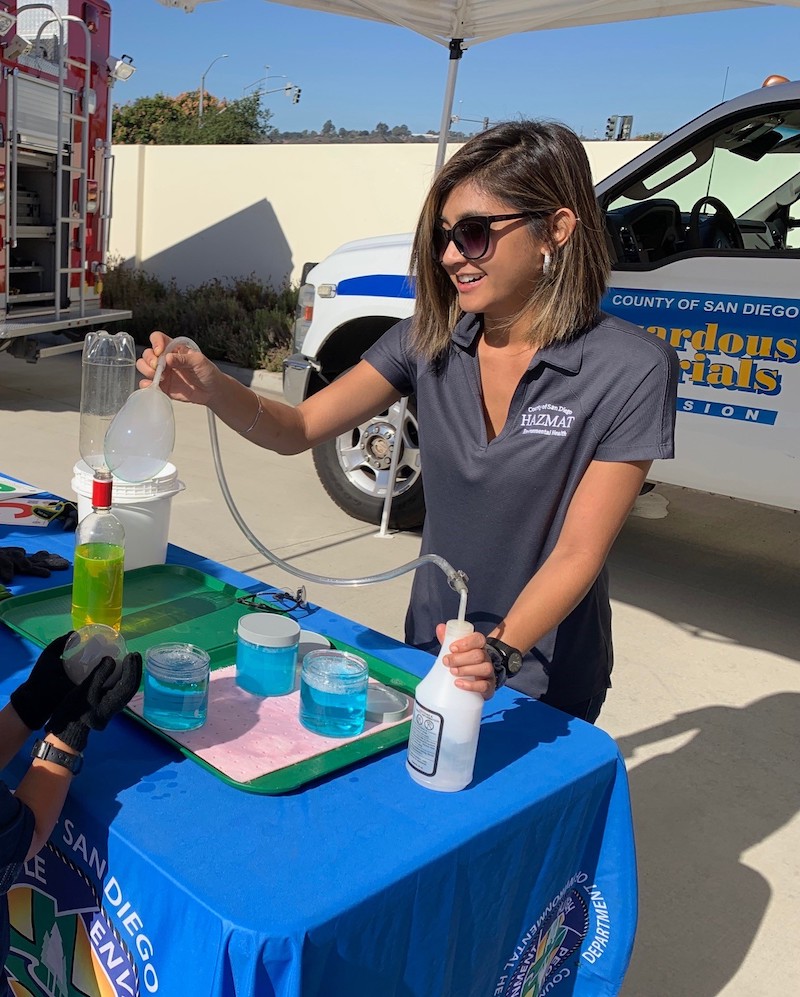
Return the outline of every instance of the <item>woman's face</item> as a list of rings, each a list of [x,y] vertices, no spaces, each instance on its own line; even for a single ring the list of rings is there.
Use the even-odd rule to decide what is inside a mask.
[[[489,245],[484,255],[474,260],[466,259],[451,239],[443,252],[441,263],[456,288],[461,309],[469,313],[482,313],[487,320],[506,320],[516,315],[527,304],[534,286],[542,274],[543,255],[547,247],[533,239],[527,218],[494,222],[490,227]],[[439,222],[447,232],[463,218],[517,213],[517,209],[505,202],[487,194],[471,183],[466,182],[456,186],[444,202]]]

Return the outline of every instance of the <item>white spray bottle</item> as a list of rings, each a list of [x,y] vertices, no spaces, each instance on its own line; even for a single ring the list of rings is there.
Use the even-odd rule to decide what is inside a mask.
[[[447,622],[444,640],[438,657],[427,675],[417,686],[407,756],[406,767],[413,780],[430,789],[446,792],[456,792],[466,787],[472,780],[484,700],[480,693],[459,688],[455,684],[455,678],[442,660],[449,652],[451,643],[475,631],[473,625],[463,620],[455,619]]]

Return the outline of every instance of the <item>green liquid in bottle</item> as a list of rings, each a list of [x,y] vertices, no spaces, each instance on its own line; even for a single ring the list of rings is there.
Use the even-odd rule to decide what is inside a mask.
[[[74,561],[74,574],[71,611],[73,628],[77,630],[88,624],[104,624],[118,630],[121,624],[124,557],[124,548],[114,544],[97,542],[81,544],[76,547]]]

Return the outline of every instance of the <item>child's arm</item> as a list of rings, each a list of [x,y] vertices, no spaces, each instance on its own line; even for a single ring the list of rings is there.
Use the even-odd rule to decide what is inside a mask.
[[[36,854],[43,846],[51,834],[60,813],[74,774],[65,766],[49,761],[34,759],[15,792],[16,797],[29,807],[34,816],[35,826],[33,837],[27,852],[26,859]],[[12,705],[9,704],[0,711],[0,760],[4,765],[17,752],[30,735],[30,729],[21,721]],[[47,734],[45,740],[73,757],[77,752],[53,734]]]

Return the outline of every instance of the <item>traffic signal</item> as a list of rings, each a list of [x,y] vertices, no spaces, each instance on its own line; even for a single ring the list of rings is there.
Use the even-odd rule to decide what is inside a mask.
[[[618,137],[619,140],[626,140],[630,139],[632,129],[633,117],[631,114],[622,116],[620,129]]]
[[[486,116],[483,119],[483,131],[488,130],[490,122],[489,123],[489,118],[490,117]]]
[[[299,103],[300,99],[301,93],[302,92],[300,87],[295,87],[292,98],[292,103],[295,104]]]
[[[612,115],[607,118],[607,122],[605,132],[605,140],[614,140],[616,136],[617,126],[619,118],[619,115]]]

